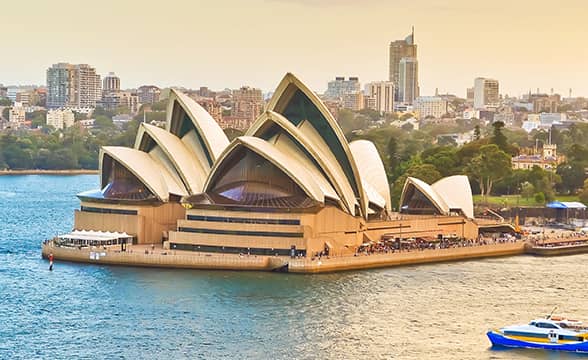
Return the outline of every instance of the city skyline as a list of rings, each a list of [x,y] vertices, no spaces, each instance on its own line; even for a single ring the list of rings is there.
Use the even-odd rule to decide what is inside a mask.
[[[501,81],[501,94],[518,96],[540,88],[544,93],[556,92],[568,97],[568,88],[573,89],[572,96],[588,95],[588,74],[583,70],[588,58],[588,50],[580,46],[583,33],[588,32],[588,25],[581,21],[583,2],[570,0],[565,8],[538,7],[536,2],[507,3],[501,0],[488,4],[473,5],[461,0],[442,6],[423,0],[409,4],[370,0],[360,6],[348,1],[324,1],[316,5],[307,0],[252,1],[246,11],[229,1],[219,4],[178,1],[173,4],[173,19],[151,3],[128,1],[121,5],[112,0],[106,0],[94,14],[82,14],[69,9],[68,22],[56,22],[64,8],[75,9],[73,0],[63,0],[52,4],[40,3],[30,7],[16,3],[8,4],[0,19],[9,28],[28,23],[35,25],[21,36],[9,36],[4,41],[4,52],[11,55],[3,58],[0,70],[0,84],[9,85],[34,83],[43,85],[46,68],[57,62],[89,63],[102,75],[112,71],[121,77],[121,88],[129,88],[151,83],[160,86],[208,87],[218,89],[251,85],[267,91],[275,87],[275,78],[288,70],[296,73],[319,92],[324,91],[329,80],[337,76],[358,76],[362,83],[386,80],[388,76],[388,48],[391,41],[406,37],[414,24],[419,53],[419,81],[422,95],[450,92],[462,97],[477,77],[489,77]],[[391,22],[391,14],[396,14],[398,18]]]

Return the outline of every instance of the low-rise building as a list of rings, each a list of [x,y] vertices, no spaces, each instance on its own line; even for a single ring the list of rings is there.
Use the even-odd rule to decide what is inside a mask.
[[[545,144],[539,153],[535,149],[526,151],[528,153],[521,154],[512,158],[512,169],[523,169],[527,170],[537,166],[545,170],[551,171],[555,172],[559,164],[565,161],[564,157],[557,155],[557,144]]]
[[[46,117],[46,122],[48,126],[52,126],[56,129],[65,129],[70,127],[74,125],[75,117],[73,111],[64,109],[54,109],[48,111]]]
[[[19,125],[23,124],[26,120],[26,115],[25,108],[19,103],[15,103],[15,105],[9,109],[9,121],[13,126],[15,125]]]
[[[415,99],[413,106],[414,111],[417,112],[419,119],[423,119],[429,117],[439,118],[447,113],[447,101],[440,97],[436,96],[420,96]]]

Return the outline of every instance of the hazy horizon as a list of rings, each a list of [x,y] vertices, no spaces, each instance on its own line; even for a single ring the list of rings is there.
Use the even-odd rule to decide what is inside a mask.
[[[5,4],[0,20],[8,34],[2,41],[3,58],[0,62],[0,83],[6,85],[29,84],[45,84],[45,70],[56,62],[89,63],[103,76],[112,71],[120,77],[123,89],[147,84],[196,88],[204,85],[212,89],[235,88],[247,84],[271,92],[286,72],[294,72],[315,91],[323,93],[328,81],[337,76],[358,76],[363,83],[388,79],[388,46],[391,41],[405,38],[414,24],[418,54],[421,95],[433,95],[436,89],[465,97],[466,88],[472,86],[475,77],[484,76],[500,80],[500,93],[516,96],[538,89],[548,94],[551,89],[567,97],[569,88],[573,89],[573,96],[588,95],[588,51],[583,42],[588,26],[582,19],[588,5],[578,0],[564,1],[559,7],[536,1],[509,2],[502,0],[480,4],[459,0],[442,4],[429,0],[402,1],[370,0],[359,2],[348,0],[324,0],[317,4],[310,0],[252,0],[246,3],[236,1],[208,2],[183,0],[168,2],[103,0],[96,6],[81,7],[76,0],[58,0]]]

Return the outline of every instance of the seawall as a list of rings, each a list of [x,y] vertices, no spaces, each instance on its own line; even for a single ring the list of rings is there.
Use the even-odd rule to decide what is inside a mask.
[[[99,249],[59,247],[53,246],[50,242],[43,245],[42,256],[46,259],[51,252],[55,260],[96,264],[147,267],[172,268],[195,269],[224,270],[246,270],[269,271],[284,265],[282,259],[278,258],[259,256],[243,256],[228,254],[224,255],[199,253],[173,252],[163,252],[159,251],[147,254],[143,251],[124,252]]]
[[[319,273],[352,270],[356,270],[433,263],[476,259],[492,257],[509,256],[524,254],[525,248],[523,241],[515,243],[509,243],[457,248],[441,249],[405,252],[388,254],[381,254],[365,255],[345,257],[314,259],[303,259],[290,261],[289,266],[289,272],[302,273]]]
[[[242,256],[234,254],[218,254],[198,253],[183,251],[163,251],[159,248],[154,253],[136,250],[124,252],[100,249],[56,247],[50,242],[43,245],[42,252],[43,257],[47,257],[49,253],[53,253],[55,260],[112,265],[172,268],[199,269],[268,271],[281,270],[288,264],[287,271],[295,273],[319,273],[354,270],[455,261],[493,257],[519,255],[525,253],[525,246],[523,242],[486,245],[482,246],[391,253],[316,259],[292,259],[288,257],[258,256]]]

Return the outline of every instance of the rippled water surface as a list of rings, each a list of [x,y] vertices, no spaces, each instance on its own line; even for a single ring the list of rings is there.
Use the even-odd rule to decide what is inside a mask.
[[[47,263],[40,258],[40,241],[71,229],[74,209],[79,205],[74,193],[96,187],[97,176],[0,176],[0,359],[69,359],[74,358],[125,359],[231,358],[284,359],[572,359],[580,356],[528,350],[491,350],[484,333],[489,328],[525,321],[548,312],[556,305],[572,316],[588,319],[588,255],[544,259],[524,256],[480,261],[308,276],[266,273],[145,269],[57,263],[53,272],[47,271]]]

